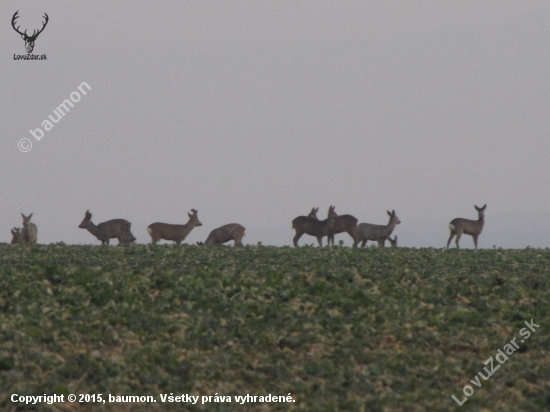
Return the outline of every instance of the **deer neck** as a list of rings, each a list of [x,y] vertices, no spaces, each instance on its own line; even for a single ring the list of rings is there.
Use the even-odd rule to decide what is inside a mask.
[[[90,221],[88,221],[87,224],[86,229],[92,234],[97,237],[99,234],[100,236],[102,232],[99,227],[94,224]]]
[[[484,216],[480,216],[478,219],[478,223],[481,228],[484,226]]]

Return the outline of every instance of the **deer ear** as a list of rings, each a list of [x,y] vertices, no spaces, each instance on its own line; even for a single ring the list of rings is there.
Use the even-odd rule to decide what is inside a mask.
[[[481,209],[481,210],[485,210],[487,205],[486,203]]]
[[[193,217],[193,214],[192,216],[189,212],[188,215],[188,217],[191,218]]]
[[[24,219],[25,217],[25,216],[22,212],[21,215]]]
[[[33,213],[32,213],[27,217],[30,219],[32,217]]]
[[[392,215],[389,210],[387,210],[387,213],[390,217]]]

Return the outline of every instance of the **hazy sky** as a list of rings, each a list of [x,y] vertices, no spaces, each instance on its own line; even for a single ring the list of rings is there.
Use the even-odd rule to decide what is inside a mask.
[[[1,176],[0,241],[11,241],[10,228],[21,225],[21,213],[34,213],[39,243],[100,244],[92,235],[78,226],[89,208],[96,224],[116,217],[129,220],[139,243],[151,242],[145,228],[152,222],[186,223],[188,210],[195,207],[204,226],[194,229],[185,241],[204,240],[212,229],[226,223],[239,222],[247,228],[245,242],[287,246],[292,240],[291,220],[319,206],[322,219],[332,203],[339,214],[352,214],[362,222],[387,224],[386,209],[395,209],[402,222],[395,230],[401,247],[445,246],[449,221],[456,217],[478,218],[473,206],[488,203],[480,247],[550,247],[549,203],[550,147],[550,4],[549,0],[374,1],[270,0],[179,1],[97,1],[89,2],[0,2]],[[24,42],[9,24],[17,9],[21,28],[39,29],[44,11],[49,15],[49,24],[36,40],[34,55],[47,54],[47,61],[14,61],[14,54],[26,54]],[[38,142],[30,135],[84,81],[93,88]],[[29,137],[34,145],[28,153],[18,151],[18,140]],[[472,237],[463,237],[462,247],[473,247]],[[305,235],[300,242],[314,243],[315,239]],[[350,244],[347,233],[336,236]]]

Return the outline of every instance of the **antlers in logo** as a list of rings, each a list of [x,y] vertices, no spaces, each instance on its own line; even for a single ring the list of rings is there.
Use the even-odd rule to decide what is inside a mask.
[[[34,46],[35,41],[39,34],[43,31],[47,24],[49,19],[48,14],[44,13],[45,20],[41,29],[37,31],[35,29],[30,37],[27,34],[27,29],[24,33],[19,30],[19,26],[15,27],[16,21],[18,17],[18,11],[16,11],[12,19],[12,26],[17,33],[19,33],[24,40],[27,53],[32,53]]]

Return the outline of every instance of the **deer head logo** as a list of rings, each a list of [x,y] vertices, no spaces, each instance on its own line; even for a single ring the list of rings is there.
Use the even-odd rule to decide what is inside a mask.
[[[34,47],[35,41],[39,34],[43,31],[47,24],[49,19],[48,14],[44,13],[45,20],[41,29],[37,31],[34,30],[32,35],[27,35],[27,29],[24,33],[19,30],[19,26],[15,26],[18,15],[18,11],[16,11],[12,19],[12,26],[17,33],[19,33],[24,40],[27,53],[32,53]]]

